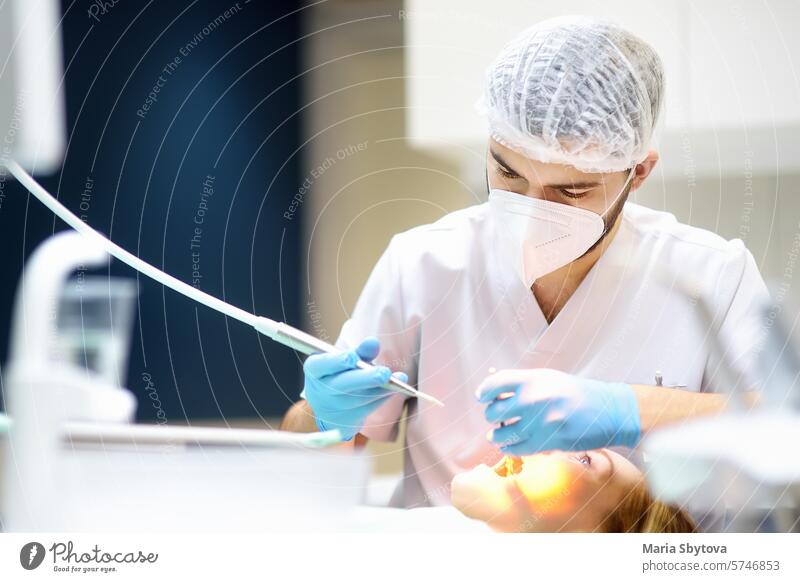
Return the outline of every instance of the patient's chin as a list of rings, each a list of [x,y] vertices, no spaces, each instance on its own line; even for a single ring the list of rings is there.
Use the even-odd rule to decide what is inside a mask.
[[[514,503],[505,479],[496,474],[492,469],[485,465],[480,465],[470,471],[456,475],[451,483],[451,501],[454,507],[469,517],[481,520],[493,525],[504,522],[510,512],[512,512]]]

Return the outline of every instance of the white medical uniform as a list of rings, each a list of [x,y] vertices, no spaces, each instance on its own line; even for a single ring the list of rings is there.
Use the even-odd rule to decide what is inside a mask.
[[[499,257],[487,203],[449,214],[436,222],[395,236],[373,271],[336,345],[353,349],[365,336],[376,335],[382,344],[378,362],[407,373],[412,384],[444,401],[444,408],[396,394],[368,418],[361,433],[376,440],[395,440],[403,407],[409,406],[403,488],[393,503],[407,507],[449,504],[452,477],[481,463],[492,464],[501,457],[496,447],[485,439],[490,426],[483,417],[485,406],[477,403],[474,392],[491,368],[551,368],[589,378],[652,385],[659,370],[665,386],[682,386],[691,391],[724,390],[731,377],[748,389],[757,386],[756,349],[763,332],[761,305],[769,296],[752,256],[740,240],[727,241],[710,232],[678,223],[673,215],[627,203],[615,238],[552,323],[548,324],[533,295]],[[700,313],[704,303],[718,320],[711,333]]]

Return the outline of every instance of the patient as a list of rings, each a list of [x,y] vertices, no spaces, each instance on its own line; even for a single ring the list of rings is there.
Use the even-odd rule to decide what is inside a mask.
[[[641,471],[627,459],[607,448],[584,452],[549,452],[521,458],[506,457],[493,468],[482,464],[470,471],[457,475],[452,482],[451,501],[466,516],[486,522],[495,530],[505,532],[635,532],[672,533],[697,531],[695,524],[683,511],[656,500],[647,491]]]

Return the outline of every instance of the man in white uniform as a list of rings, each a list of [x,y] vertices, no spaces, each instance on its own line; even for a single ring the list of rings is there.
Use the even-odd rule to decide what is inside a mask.
[[[648,145],[661,107],[663,87],[661,60],[649,45],[614,24],[573,17],[544,22],[525,31],[503,50],[488,72],[485,106],[490,128],[487,167],[489,201],[395,236],[376,266],[338,340],[345,354],[312,356],[306,361],[304,398],[288,412],[282,428],[301,431],[337,428],[351,441],[395,439],[404,407],[408,408],[403,490],[396,502],[407,507],[448,504],[451,477],[480,463],[492,464],[503,454],[524,455],[549,450],[584,450],[610,446],[634,448],[644,433],[656,426],[722,411],[732,390],[757,388],[756,360],[763,331],[760,312],[769,296],[752,256],[739,240],[726,241],[715,234],[679,223],[673,216],[626,202],[627,196],[648,178],[659,157]],[[391,370],[446,403],[444,408],[384,390]],[[367,371],[354,367],[358,357],[382,365]]]

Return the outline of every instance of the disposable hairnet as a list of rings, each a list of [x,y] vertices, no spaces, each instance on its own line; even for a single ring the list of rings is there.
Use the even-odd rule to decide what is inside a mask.
[[[660,109],[663,90],[663,76],[660,58],[651,47],[634,35],[609,22],[583,17],[567,17],[544,21],[524,31],[503,49],[488,71],[484,104],[492,137],[500,143],[530,158],[545,162],[571,165],[582,171],[605,173],[628,169],[645,158]]]

